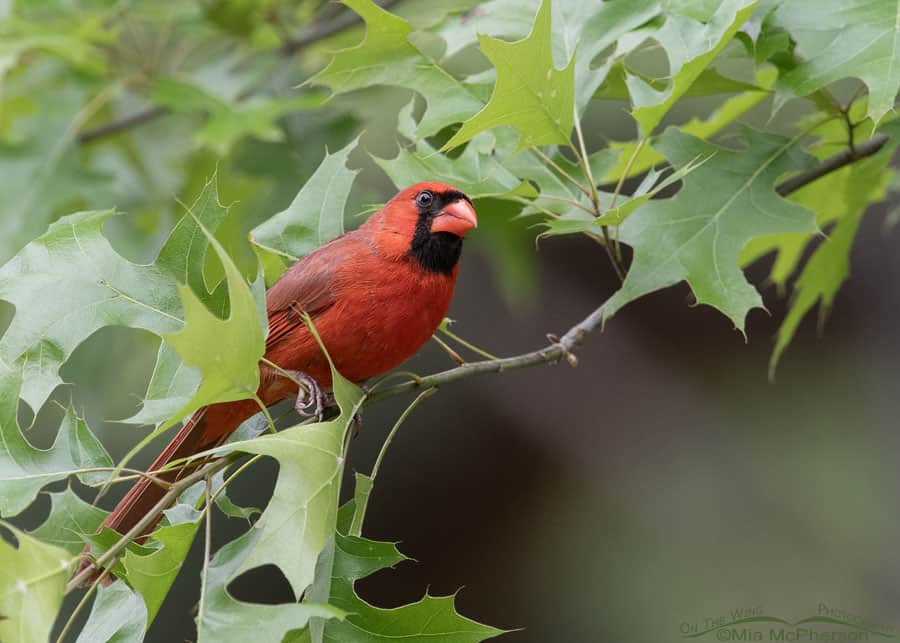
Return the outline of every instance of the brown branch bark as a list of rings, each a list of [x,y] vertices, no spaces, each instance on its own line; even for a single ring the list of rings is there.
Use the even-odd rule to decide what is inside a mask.
[[[882,149],[890,138],[883,134],[874,137],[860,144],[845,149],[831,157],[827,158],[811,169],[788,178],[776,187],[776,192],[784,197],[828,174],[854,162],[874,155]]]
[[[191,474],[173,483],[168,491],[151,510],[144,515],[140,521],[102,555],[97,560],[93,566],[88,566],[74,576],[67,584],[65,590],[66,594],[78,588],[92,576],[96,573],[96,568],[102,568],[113,561],[126,547],[132,541],[142,535],[145,530],[156,521],[157,517],[175,501],[190,486],[221,469],[226,467],[237,459],[236,454],[232,454],[210,462]]]
[[[515,356],[473,362],[370,393],[366,399],[366,405],[418,390],[436,388],[457,381],[484,374],[501,372],[556,362],[564,358],[573,366],[578,365],[574,351],[590,333],[603,325],[603,306],[601,305],[572,327],[560,339],[548,334],[549,344],[536,350]],[[111,562],[133,539],[137,537],[189,486],[235,461],[239,454],[231,454],[209,463],[197,471],[173,484],[167,493],[152,510],[148,513],[112,547],[99,557],[94,567],[86,568],[70,580],[66,587],[66,593],[76,589],[95,572],[95,567],[101,567]],[[884,147],[888,140],[887,135],[880,135],[856,146],[854,153],[847,149],[823,161],[814,168],[789,178],[776,187],[776,192],[785,196],[849,164],[874,155]]]
[[[572,327],[557,341],[553,341],[543,348],[517,356],[473,362],[374,392],[367,397],[366,403],[372,403],[425,388],[438,388],[445,384],[475,376],[556,362],[565,357],[573,366],[577,363],[573,351],[588,335],[603,324],[603,306],[601,305],[580,322]],[[879,135],[861,144],[856,145],[854,150],[847,149],[823,161],[809,170],[788,178],[774,188],[779,195],[785,196],[845,166],[874,155],[884,147],[888,140],[888,135]]]

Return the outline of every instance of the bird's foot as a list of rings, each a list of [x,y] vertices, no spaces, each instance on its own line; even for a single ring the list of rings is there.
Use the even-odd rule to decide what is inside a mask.
[[[315,417],[320,423],[323,419],[325,407],[325,395],[315,379],[304,373],[297,371],[289,371],[290,376],[294,378],[300,385],[295,403],[294,408],[299,415],[303,417]]]

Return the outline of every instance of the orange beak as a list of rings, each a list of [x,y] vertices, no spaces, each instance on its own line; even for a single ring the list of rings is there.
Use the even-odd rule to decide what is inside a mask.
[[[472,229],[477,227],[477,218],[473,206],[467,200],[461,199],[448,205],[434,218],[431,228],[431,232],[448,232],[460,237],[464,237],[467,232]]]

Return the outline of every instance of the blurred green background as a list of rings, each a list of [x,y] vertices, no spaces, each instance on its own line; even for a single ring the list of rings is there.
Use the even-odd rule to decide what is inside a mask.
[[[820,338],[813,318],[806,320],[770,383],[766,367],[786,302],[765,284],[770,258],[749,268],[770,310],[750,313],[747,343],[722,315],[706,307],[690,307],[687,287],[675,287],[629,306],[583,346],[577,369],[561,364],[456,383],[425,403],[410,418],[389,452],[367,514],[366,536],[401,541],[401,551],[416,560],[359,582],[361,596],[383,607],[458,590],[459,612],[498,627],[522,629],[503,638],[510,641],[676,641],[683,626],[751,607],[792,621],[814,614],[821,603],[898,627],[900,511],[897,503],[900,401],[900,265],[897,229],[885,226],[886,202],[865,216],[852,257],[851,272]],[[260,221],[285,208],[328,150],[336,150],[363,132],[350,166],[362,169],[351,197],[349,227],[363,220],[355,215],[389,198],[395,188],[368,156],[392,157],[397,149],[396,114],[411,96],[407,90],[370,89],[332,98],[324,109],[312,109],[320,98],[296,86],[328,60],[326,52],[358,41],[362,29],[349,28],[303,49],[302,56],[264,55],[283,42],[283,30],[306,32],[345,15],[340,5],[319,2],[40,2],[0,3],[0,15],[24,17],[43,28],[29,35],[46,41],[11,65],[12,46],[0,50],[0,261],[4,261],[57,217],[74,209],[115,207],[127,213],[106,225],[115,247],[133,261],[150,261],[181,210],[216,168],[223,202],[236,203],[218,235],[249,275],[256,267],[245,234]],[[618,284],[605,256],[588,240],[570,237],[533,242],[534,232],[497,201],[479,203],[482,226],[467,245],[452,315],[457,332],[497,355],[515,354],[543,345],[547,332],[561,333],[614,292]],[[114,421],[139,409],[159,343],[148,333],[116,328],[102,330],[80,347],[61,373],[68,384],[53,396],[63,405],[72,399],[115,458],[122,456],[145,432]],[[158,77],[175,74],[227,101],[252,88],[269,97],[309,96],[309,105],[287,108],[272,131],[202,139],[207,117],[196,111],[168,113],[115,135],[80,144],[77,134],[145,109]],[[146,640],[175,641],[193,637],[192,606],[198,596],[200,552],[196,546]],[[369,470],[384,437],[408,400],[395,399],[367,409],[362,433],[352,442],[348,472]],[[590,149],[635,135],[625,101],[594,102],[583,124]],[[288,600],[290,587],[274,567],[252,571],[233,584],[238,598],[262,602]],[[454,19],[469,2],[406,0],[391,8],[419,25]],[[268,462],[239,479],[231,496],[240,503],[262,505],[274,486],[275,464]],[[29,436],[37,446],[49,447],[62,411],[48,403]],[[452,365],[436,344],[429,344],[407,367],[423,374]],[[712,110],[718,99],[684,100],[667,118],[676,124]],[[101,58],[72,44],[92,28],[114,54]],[[216,515],[215,547],[246,529],[246,523]],[[478,71],[487,65],[473,49],[447,61],[456,70]],[[50,506],[44,497],[18,523],[35,526]],[[811,106],[796,100],[777,116],[790,123]],[[768,100],[742,120],[752,123],[769,120]],[[115,34],[104,21],[112,6],[118,13]],[[13,312],[0,301],[0,332]]]

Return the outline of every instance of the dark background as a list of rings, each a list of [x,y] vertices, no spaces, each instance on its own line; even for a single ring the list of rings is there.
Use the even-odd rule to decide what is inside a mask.
[[[525,628],[501,639],[512,642],[680,641],[682,628],[747,607],[793,621],[816,614],[820,604],[900,627],[900,513],[897,500],[900,402],[900,264],[897,229],[884,227],[884,214],[896,204],[877,205],[865,216],[853,252],[849,277],[819,338],[813,314],[805,321],[770,382],[766,374],[775,332],[785,313],[786,299],[765,283],[770,257],[749,268],[748,275],[762,290],[767,309],[750,312],[746,340],[723,315],[708,307],[694,307],[685,285],[654,294],[628,306],[578,349],[579,366],[549,365],[457,382],[423,403],[409,418],[389,450],[370,501],[364,536],[395,541],[412,560],[357,583],[362,596],[381,606],[401,605],[431,594],[455,593],[461,613],[501,628]],[[467,245],[452,313],[459,334],[498,355],[511,355],[544,346],[546,333],[561,334],[599,305],[617,286],[602,249],[576,236],[543,240],[535,254],[534,276],[502,273],[490,259],[492,245],[475,232]],[[321,159],[325,145],[334,151],[363,129],[362,149],[389,158],[396,147],[393,120],[409,93],[369,90],[332,104],[351,115],[337,119],[304,114],[288,120],[290,157],[268,156],[273,148],[245,141],[225,175],[241,164],[275,183],[258,208],[226,231],[234,238],[287,204]],[[145,432],[113,421],[137,410],[155,358],[158,339],[138,331],[111,327],[91,336],[65,367],[57,401],[75,401],[115,458],[121,457]],[[198,541],[146,640],[160,643],[193,638],[201,553]],[[396,398],[366,409],[363,430],[351,445],[345,496],[354,471],[369,472],[382,441],[410,398]],[[148,221],[139,214],[112,223],[108,231],[122,251],[135,261],[152,258],[172,218]],[[594,106],[584,125],[591,149],[634,136],[624,103]],[[291,600],[289,587],[276,568],[251,571],[233,584],[238,598],[263,602]],[[241,504],[264,505],[273,489],[276,466],[269,460],[240,477],[230,495]],[[361,151],[352,164],[363,169],[349,213],[390,196],[394,188]],[[49,446],[62,411],[48,403],[29,437],[39,446]],[[432,342],[407,367],[424,374],[453,365]],[[215,548],[246,530],[246,523],[215,513]],[[685,101],[667,119],[675,124],[711,110],[718,99]],[[165,119],[143,129],[141,136],[191,134],[190,125]],[[37,525],[49,505],[44,497],[18,523]],[[779,117],[789,124],[810,105],[796,100]],[[518,296],[510,296],[502,280],[531,282]],[[769,103],[744,120],[766,123]],[[0,331],[11,310],[0,302]],[[151,448],[137,462],[150,463]]]
[[[576,369],[563,363],[468,380],[447,387],[412,413],[389,451],[370,502],[365,536],[397,541],[412,560],[358,583],[362,596],[381,606],[399,605],[431,594],[457,593],[461,613],[503,628],[526,628],[504,638],[511,641],[663,641],[680,639],[680,624],[730,614],[735,608],[760,607],[768,614],[794,620],[813,615],[822,603],[880,622],[896,625],[900,580],[896,547],[900,531],[896,499],[900,368],[897,230],[884,231],[881,205],[865,218],[852,258],[852,275],[839,296],[822,338],[816,336],[815,319],[807,319],[771,383],[766,376],[773,335],[785,309],[771,288],[763,293],[772,315],[760,310],[750,313],[747,343],[722,315],[707,307],[690,307],[687,287],[676,287],[631,305],[583,344]],[[562,332],[613,291],[615,280],[603,254],[591,242],[568,238],[544,241],[538,249],[540,296],[520,310],[511,310],[499,293],[482,255],[467,252],[451,313],[461,334],[504,356],[543,345],[545,332]],[[116,370],[98,354],[128,356],[131,332],[114,329],[96,335],[71,367],[93,377],[77,382],[74,396],[96,415],[123,402],[103,397],[104,378],[117,378]],[[194,626],[189,608],[199,595],[199,541],[146,639],[161,642],[191,638]],[[394,399],[366,409],[363,430],[352,444],[346,482],[354,470],[369,472],[382,440],[408,400]],[[247,601],[289,601],[289,587],[276,568],[252,571],[234,584],[234,593]],[[231,495],[236,501],[261,506],[271,492],[277,467],[271,461],[242,476]],[[451,366],[448,358],[431,343],[408,365],[421,373]],[[214,546],[224,544],[247,526],[216,513]],[[139,370],[148,376],[153,350],[147,349]],[[107,431],[132,435],[132,428],[118,424]],[[752,278],[766,273],[763,265],[749,271]]]

